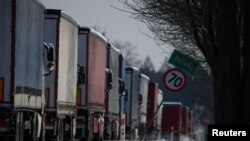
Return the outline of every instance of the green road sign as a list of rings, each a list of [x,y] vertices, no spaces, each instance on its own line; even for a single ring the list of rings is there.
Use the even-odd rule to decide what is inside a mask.
[[[169,64],[170,63],[186,72],[190,75],[191,75],[192,77],[195,72],[199,64],[199,63],[192,58],[176,50],[175,49],[171,56],[169,60]]]

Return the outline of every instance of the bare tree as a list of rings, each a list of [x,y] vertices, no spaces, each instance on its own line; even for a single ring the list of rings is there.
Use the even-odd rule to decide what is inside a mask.
[[[138,57],[139,55],[136,50],[138,48],[130,43],[132,42],[125,41],[127,42],[123,42],[116,40],[115,39],[112,43],[113,45],[121,51],[124,56],[126,65],[130,66],[134,66],[139,68],[141,65],[141,61]],[[111,40],[109,36],[108,38],[108,33],[104,30],[102,30],[99,26],[96,26],[92,27],[92,28],[100,33],[105,37],[108,39],[106,40]]]
[[[109,40],[110,36],[109,38],[108,34],[106,30],[102,30],[101,27],[100,27],[96,25],[92,27],[92,28],[100,33],[106,38]]]
[[[144,61],[143,64],[142,64],[140,69],[146,69],[150,72],[155,72],[155,68],[150,57],[148,56],[147,56]]]
[[[169,59],[169,57],[165,57],[165,58],[159,70],[161,73],[167,72],[165,71],[171,68],[171,65],[167,63]]]
[[[196,41],[193,37],[194,32],[193,27],[192,15],[190,15],[190,10],[188,6],[186,0],[149,0],[145,1],[137,0],[119,0],[124,4],[132,10],[131,12],[135,18],[146,24],[148,28],[151,32],[155,34],[155,39],[162,42],[170,44],[173,46],[194,57],[201,62],[205,62],[205,59],[199,48],[198,49],[196,45]],[[197,28],[199,32],[204,28],[201,21],[205,15],[201,8],[206,3],[199,3],[199,5],[195,5],[192,10],[195,14],[195,19],[198,19],[195,24],[198,26]],[[199,0],[197,1],[203,1]]]
[[[141,60],[137,57],[139,56],[136,50],[136,46],[133,45],[129,42],[121,42],[116,40],[113,42],[112,43],[116,48],[120,49],[124,56],[126,64],[130,66],[139,67],[141,66]]]
[[[249,41],[249,26],[248,21],[250,17],[248,15],[249,2],[246,0],[233,0],[229,1],[209,0],[149,0],[145,1],[141,0],[119,0],[128,7],[135,18],[145,23],[155,36],[156,39],[163,42],[172,44],[175,47],[180,49],[201,61],[206,61],[209,65],[212,71],[214,83],[215,103],[215,122],[220,124],[237,123],[250,123],[250,112],[246,108],[243,113],[238,110],[250,105],[245,99],[250,97],[249,90],[246,88],[249,83],[250,79],[246,80],[245,77],[249,78],[249,73],[248,75],[250,61],[247,56],[249,53]]]

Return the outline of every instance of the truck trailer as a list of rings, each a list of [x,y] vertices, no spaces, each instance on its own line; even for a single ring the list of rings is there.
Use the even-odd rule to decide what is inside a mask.
[[[163,94],[162,90],[159,89],[157,99],[157,104],[158,108],[157,115],[156,120],[157,118],[156,129],[157,129],[155,134],[156,136],[155,140],[156,139],[157,140],[161,138],[161,131],[162,117],[162,111],[163,107],[162,102],[163,98]]]
[[[181,129],[181,121],[182,123],[181,116],[181,106],[182,104],[178,102],[163,102],[162,122],[161,129],[162,138],[173,141],[180,141]]]
[[[119,95],[120,93],[119,102],[119,126],[120,124],[119,129],[119,140],[125,141],[126,134],[125,131],[126,125],[125,120],[126,122],[125,107],[124,109],[125,105],[125,100],[127,96],[126,96],[127,91],[125,83],[126,74],[125,67],[126,69],[125,60],[123,55],[122,52],[119,56],[119,62],[120,60],[119,66],[120,64],[119,69],[120,67],[119,76],[122,79],[120,80],[119,81]]]
[[[78,83],[78,93],[77,98],[82,100],[77,102],[79,106],[78,107],[77,127],[78,135],[77,133],[78,138],[84,135],[82,139],[85,140],[98,140],[104,138],[104,126],[105,102],[108,93],[111,88],[112,73],[107,69],[108,57],[107,59],[108,50],[107,46],[108,44],[107,40],[103,35],[96,31],[90,28],[86,27],[80,27],[78,36],[79,42],[79,49],[78,66],[83,68],[85,75],[85,84]]]
[[[146,127],[147,123],[147,111],[148,95],[148,90],[149,82],[150,78],[144,74],[141,73],[140,76],[140,93],[142,96],[142,102],[140,108],[140,126],[139,130],[140,136],[143,135],[143,132]]]
[[[127,89],[127,95],[124,105],[125,103],[124,109],[125,107],[126,123],[126,140],[134,140],[138,139],[139,135],[138,137],[139,121],[140,121],[139,116],[140,100],[139,102],[140,82],[140,73],[138,68],[132,67],[126,67],[126,75],[125,82]]]
[[[55,52],[54,50],[55,58],[55,70],[45,77],[45,88],[46,110],[45,108],[46,116],[46,136],[45,134],[46,140],[56,140],[60,141],[65,140],[69,140],[74,138],[75,130],[76,104],[76,96],[77,74],[77,61],[78,41],[77,43],[78,35],[78,24],[69,16],[65,14],[60,10],[46,9],[45,13],[44,22],[45,27],[44,34],[44,41],[48,43],[54,43]]]
[[[123,94],[124,90],[124,82],[122,78],[123,66],[123,58],[121,52],[110,43],[108,43],[108,56],[107,54],[108,60],[107,67],[112,73],[112,82],[110,83],[112,87],[109,91],[106,100],[106,105],[105,124],[106,134],[105,139],[118,140],[120,129],[121,108],[120,104],[121,102],[121,98]]]
[[[148,133],[146,134],[151,135],[153,134],[151,133],[157,129],[157,117],[156,119],[157,114],[156,113],[158,105],[158,91],[159,93],[158,83],[152,82],[149,83],[148,92],[148,97],[147,114],[147,125],[149,128]],[[148,137],[146,138],[150,138],[150,139],[152,138]]]
[[[187,132],[189,137],[192,138],[193,138],[194,130],[194,125],[193,121],[194,123],[193,118],[193,111],[189,110],[188,113],[188,125]]]
[[[79,27],[78,36],[78,53],[77,68],[78,66],[77,72],[78,76],[77,85],[77,90],[76,101],[77,109],[76,128],[76,139],[83,141],[87,140],[88,136],[88,120],[87,95],[87,81],[86,83],[87,77],[86,79],[87,73],[87,49],[88,41],[87,43],[88,33],[89,29],[83,27]]]
[[[186,106],[182,106],[181,109],[181,117],[182,115],[181,120],[182,120],[181,124],[182,122],[181,127],[181,134],[184,136],[188,136],[188,120],[189,116],[188,118],[189,114],[188,116],[189,112],[189,108]]]
[[[18,141],[29,140],[38,140],[41,136],[41,132],[43,109],[42,103],[43,95],[43,73],[44,69],[43,56],[43,40],[44,10],[45,6],[36,0],[1,0],[0,3],[0,45],[0,115],[0,136],[1,140],[14,140]]]

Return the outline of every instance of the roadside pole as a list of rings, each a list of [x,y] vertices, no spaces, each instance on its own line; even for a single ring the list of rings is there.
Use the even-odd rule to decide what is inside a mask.
[[[156,111],[153,116],[153,117],[148,125],[143,132],[143,133],[139,140],[142,141],[147,133],[150,127],[150,126],[154,120],[160,108],[164,101],[164,97],[161,102],[158,106]]]

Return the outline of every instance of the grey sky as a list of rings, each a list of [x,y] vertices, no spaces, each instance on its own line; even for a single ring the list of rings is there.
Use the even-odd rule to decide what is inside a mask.
[[[91,27],[98,26],[102,30],[106,31],[108,36],[112,40],[117,40],[123,42],[128,41],[137,47],[137,51],[143,61],[146,56],[149,55],[153,62],[156,69],[160,67],[164,59],[164,55],[159,47],[157,47],[156,42],[152,39],[141,33],[149,33],[149,31],[145,25],[137,20],[130,18],[131,15],[129,13],[121,12],[111,7],[113,5],[119,8],[123,8],[123,5],[117,0],[40,0],[47,7],[45,8],[61,9],[67,14],[77,21],[81,26],[87,26]]]

